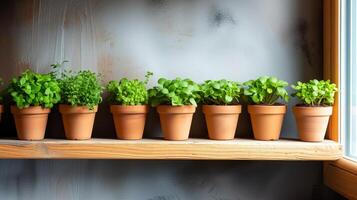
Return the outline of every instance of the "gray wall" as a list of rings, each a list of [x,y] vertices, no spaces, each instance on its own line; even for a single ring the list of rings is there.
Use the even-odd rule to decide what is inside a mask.
[[[0,76],[7,81],[28,67],[39,72],[49,72],[49,64],[66,60],[71,61],[66,69],[89,69],[103,74],[103,82],[124,77],[135,78],[142,78],[148,69],[156,74],[150,84],[155,84],[155,80],[161,76],[172,78],[178,76],[191,78],[197,81],[225,78],[243,82],[261,75],[272,75],[291,82],[322,77],[322,2],[318,0],[227,0],[223,1],[203,0],[188,1],[146,0],[135,1],[63,0],[6,0],[1,2],[0,11]],[[0,193],[3,199],[264,199],[307,199],[321,195],[321,163],[255,162],[138,161],[5,161],[0,161]],[[94,133],[94,137],[114,137],[114,131],[107,105],[103,104],[97,117]],[[63,137],[63,132],[58,113],[54,110],[50,118],[47,137]],[[149,118],[145,133],[146,137],[162,136],[154,109]],[[195,116],[191,133],[192,137],[207,137],[202,115],[199,111]],[[286,117],[281,137],[297,138],[293,116],[289,113]],[[251,137],[251,130],[248,117],[245,112],[240,120],[237,135],[241,137]],[[11,116],[7,113],[0,128],[2,136],[16,136]],[[289,105],[296,103],[292,100]]]

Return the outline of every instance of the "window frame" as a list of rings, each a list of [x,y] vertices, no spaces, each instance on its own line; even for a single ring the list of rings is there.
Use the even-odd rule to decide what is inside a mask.
[[[340,75],[343,75],[342,65],[341,61],[340,46],[344,44],[341,42],[340,31],[342,30],[340,27],[340,20],[345,20],[341,14],[340,8],[346,4],[339,0],[323,0],[323,64],[324,78],[329,79],[336,84],[340,90],[343,85],[340,81]],[[357,191],[355,187],[357,184],[357,162],[350,160],[344,156],[344,158],[331,162],[324,162],[323,174],[324,176],[324,184],[344,196],[350,199],[357,199]],[[335,98],[335,102],[327,133],[327,138],[344,144],[345,143],[342,130],[340,125],[341,120],[345,120],[342,116],[344,107],[340,105],[342,93],[338,92]]]

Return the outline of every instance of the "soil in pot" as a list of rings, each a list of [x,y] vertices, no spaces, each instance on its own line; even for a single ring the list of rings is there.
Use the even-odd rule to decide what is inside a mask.
[[[98,106],[95,106],[93,110],[90,110],[87,106],[83,106],[60,105],[59,106],[59,110],[62,115],[62,118],[65,131],[65,135],[67,139],[76,140],[86,140],[91,138],[94,122],[96,113],[98,109]]]
[[[293,109],[293,113],[294,113],[297,125],[300,140],[310,142],[319,142],[323,141],[325,136],[330,116],[332,115],[332,110],[333,110],[332,106],[322,107],[313,107],[295,106]]]
[[[248,111],[250,115],[253,130],[254,138],[257,140],[277,140],[279,139],[282,126],[285,113],[286,113],[286,106],[284,105],[248,105]]]
[[[146,117],[146,116],[149,111],[149,107],[146,105],[131,106],[115,105],[111,105],[110,108],[112,115],[113,113],[113,118],[115,126],[117,138],[121,139],[130,140],[138,140],[142,139],[145,125]]]
[[[189,138],[189,134],[191,126],[193,115],[197,107],[193,106],[174,106],[164,105],[160,105],[156,108],[160,116],[160,120],[161,128],[163,132],[164,136],[164,139],[169,140],[186,140]]]
[[[23,140],[40,140],[44,139],[45,135],[46,128],[48,117],[49,112],[50,114],[50,109],[46,108],[42,108],[41,106],[35,106],[22,109],[20,109],[15,106],[11,106],[11,113],[13,114],[15,122],[18,138],[18,139]]]
[[[202,110],[203,108],[203,112],[205,115],[206,123],[208,131],[208,135],[210,139],[219,140],[230,140],[234,139],[235,134],[237,126],[239,115],[241,112],[241,105],[203,105]]]

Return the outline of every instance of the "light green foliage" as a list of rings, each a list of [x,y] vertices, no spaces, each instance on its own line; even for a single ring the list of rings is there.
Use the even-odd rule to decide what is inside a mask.
[[[293,97],[297,97],[303,104],[310,106],[329,106],[333,104],[334,102],[334,95],[337,90],[336,86],[334,83],[330,83],[330,80],[317,80],[315,79],[305,83],[299,81],[296,85],[292,85],[292,87],[295,91],[296,92],[292,94]]]
[[[189,79],[185,79],[177,78],[173,80],[168,80],[164,78],[160,78],[158,81],[158,85],[148,91],[149,95],[149,100],[152,106],[156,106],[161,104],[168,105],[177,106],[188,105],[192,105],[197,106],[196,101],[199,97],[200,86],[193,81]]]
[[[80,71],[77,73],[69,72],[65,72],[61,74],[60,84],[61,90],[62,103],[74,106],[86,106],[91,109],[92,109],[102,101],[102,97],[101,96],[103,89],[100,83],[100,76],[88,70],[85,71]]]
[[[107,90],[109,93],[109,101],[112,103],[122,105],[144,105],[148,103],[148,93],[146,87],[147,84],[150,78],[153,74],[152,72],[147,72],[145,81],[141,81],[137,79],[131,80],[126,79],[128,78],[124,78],[119,81],[110,81],[107,86]]]
[[[274,77],[262,76],[255,80],[251,80],[244,83],[245,87],[244,91],[244,95],[248,98],[250,102],[256,104],[273,105],[277,103],[277,102],[280,98],[284,100],[286,103],[289,99],[289,96],[285,88],[289,84],[286,82],[278,79]]]
[[[8,91],[12,98],[18,108],[25,108],[31,106],[41,106],[47,108],[51,108],[57,103],[61,100],[60,92],[60,88],[58,83],[52,74],[39,74],[34,72],[27,70],[21,74],[18,78],[14,78],[9,86]]]
[[[223,79],[221,80],[207,80],[202,84],[201,85],[201,101],[203,104],[214,105],[226,105],[234,103],[239,101],[238,98],[240,97],[241,89],[239,83]]]

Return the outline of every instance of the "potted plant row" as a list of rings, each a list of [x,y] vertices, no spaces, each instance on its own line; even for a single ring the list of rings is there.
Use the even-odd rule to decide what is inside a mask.
[[[189,79],[176,78],[172,80],[160,78],[156,86],[147,91],[146,86],[153,73],[148,72],[144,81],[124,78],[119,81],[110,81],[106,88],[109,94],[110,108],[113,118],[118,139],[142,139],[144,130],[146,118],[149,109],[148,103],[157,108],[160,118],[160,122],[165,140],[184,140],[188,139],[193,116],[198,103],[202,104],[202,110],[205,116],[209,139],[229,140],[234,138],[242,107],[239,103],[240,97],[244,97],[249,102],[248,109],[251,119],[254,137],[258,140],[275,140],[279,139],[284,117],[287,107],[284,103],[288,101],[289,96],[285,88],[289,84],[274,77],[263,76],[257,79],[248,81],[241,85],[237,82],[223,79],[219,80],[208,80],[200,85]],[[44,138],[48,116],[52,107],[58,103],[67,139],[83,140],[91,138],[95,116],[98,109],[98,105],[102,100],[101,96],[103,89],[100,83],[100,76],[90,71],[70,72],[41,74],[28,70],[12,80],[7,90],[12,100],[11,111],[14,117],[19,140],[40,140]],[[336,85],[327,81],[312,80],[305,83],[299,82],[291,87],[296,91],[291,95],[300,99],[301,104],[296,105],[293,110],[298,128],[300,140],[313,142],[322,141],[324,137],[334,101],[334,95],[337,90]],[[0,94],[0,115],[3,110]]]

